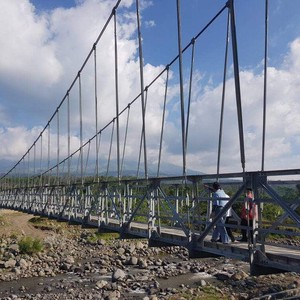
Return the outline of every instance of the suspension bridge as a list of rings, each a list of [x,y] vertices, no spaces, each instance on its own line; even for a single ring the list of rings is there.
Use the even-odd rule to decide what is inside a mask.
[[[122,85],[118,61],[121,48],[118,37],[118,24],[119,0],[113,8],[99,35],[70,86],[48,122],[26,153],[0,178],[0,207],[96,227],[100,230],[110,230],[120,232],[122,236],[132,236],[149,239],[149,245],[180,245],[188,248],[191,256],[204,256],[217,255],[249,261],[253,273],[284,271],[300,272],[300,248],[297,244],[300,234],[300,220],[298,180],[300,169],[268,170],[264,169],[267,95],[267,65],[268,1],[266,1],[265,30],[265,49],[262,150],[261,171],[247,171],[246,164],[241,95],[234,1],[228,0],[215,15],[191,40],[187,45],[182,45],[181,30],[181,5],[177,0],[177,22],[178,54],[149,83],[145,84],[145,67],[143,63],[143,48],[139,1],[137,0],[135,17],[137,30],[138,58],[136,66],[139,76],[139,84],[133,89],[136,94],[132,96]],[[202,37],[221,16],[225,21],[223,85],[221,96],[216,155],[216,173],[191,172],[188,167],[189,151],[189,136],[191,125],[192,105],[195,76],[195,53]],[[223,128],[228,62],[231,58],[232,63],[237,117],[237,136],[241,168],[239,172],[222,173],[220,169],[221,163]],[[231,206],[234,213],[231,223],[226,225],[237,235],[241,229],[239,214],[245,191],[248,187],[252,187],[259,212],[250,229],[255,233],[253,241],[224,244],[211,242],[212,229]],[[172,129],[181,153],[175,157],[180,165],[180,171],[171,176],[162,169],[167,158],[164,156],[166,133]],[[226,191],[230,191],[230,200],[216,217],[211,220],[212,196],[203,184],[219,181]],[[168,108],[172,92],[172,79],[176,78],[178,90],[174,101],[179,109],[171,117]],[[103,76],[111,78],[115,88],[109,92],[100,84]],[[110,56],[104,55],[105,43],[109,39],[112,44]],[[111,60],[109,71],[102,67],[104,60]],[[176,126],[170,127],[170,118],[176,119]],[[269,207],[278,213],[270,218]],[[184,74],[188,68],[189,73],[185,81]],[[157,104],[157,95],[161,96],[161,102]],[[160,129],[154,134],[154,127]],[[123,102],[127,103],[124,107],[120,107]]]

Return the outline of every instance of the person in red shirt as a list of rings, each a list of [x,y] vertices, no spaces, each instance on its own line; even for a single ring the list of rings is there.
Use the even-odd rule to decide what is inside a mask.
[[[242,230],[241,228],[242,237],[240,241],[245,242],[247,242],[249,236],[251,239],[251,243],[253,243],[253,220],[255,219],[256,215],[256,205],[254,202],[253,192],[251,188],[247,188],[246,191],[246,196],[242,207],[241,216],[241,225],[249,228],[248,230],[243,228]],[[247,234],[248,232],[250,236]]]

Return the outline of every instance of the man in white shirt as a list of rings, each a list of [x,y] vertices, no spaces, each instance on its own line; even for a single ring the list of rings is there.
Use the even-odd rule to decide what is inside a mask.
[[[214,197],[212,211],[213,211],[215,215],[217,215],[227,203],[230,197],[227,195],[218,182],[214,182],[213,185],[213,199]],[[225,244],[226,244],[230,243],[230,238],[227,232],[225,225],[227,214],[229,217],[230,213],[230,208],[220,219],[217,223],[212,235],[212,241],[215,242],[219,241]]]

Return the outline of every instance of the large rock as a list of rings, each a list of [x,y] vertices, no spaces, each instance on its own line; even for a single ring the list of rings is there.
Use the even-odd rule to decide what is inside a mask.
[[[19,253],[19,245],[15,243],[16,244],[12,244],[9,246],[9,250],[14,253],[16,254]]]
[[[112,274],[112,282],[121,281],[125,279],[126,275],[126,274],[123,270],[119,269],[116,269]]]
[[[96,283],[96,287],[97,289],[101,289],[104,288],[107,284],[108,286],[108,282],[105,280],[99,280],[101,281],[97,281]]]
[[[117,251],[117,252],[119,255],[123,255],[125,253],[125,249],[121,247],[122,248],[118,248]]]
[[[127,252],[131,254],[135,251],[136,247],[134,243],[131,243],[131,245],[130,243],[126,249],[126,253]]]
[[[139,240],[136,244],[136,249],[144,249],[145,247],[145,245],[140,241]]]
[[[128,264],[131,265],[137,265],[138,263],[138,258],[133,256],[129,258]]]
[[[27,269],[29,265],[27,261],[23,258],[21,258],[18,263],[18,266],[22,269]]]
[[[146,259],[144,259],[140,258],[138,262],[139,267],[142,269],[147,269],[148,267],[148,265]]]
[[[9,260],[5,262],[5,268],[14,268],[16,266],[17,262],[17,261],[13,259],[9,259]]]
[[[74,264],[75,262],[74,257],[69,255],[64,259],[64,262],[67,264]]]

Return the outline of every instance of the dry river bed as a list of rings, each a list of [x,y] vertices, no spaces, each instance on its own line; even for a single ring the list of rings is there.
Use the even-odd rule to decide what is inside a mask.
[[[28,222],[33,216],[20,213],[11,214],[0,210],[0,299],[103,299],[107,300],[124,299],[173,299],[300,299],[300,274],[294,273],[284,273],[260,276],[250,276],[248,263],[222,258],[189,259],[186,248],[177,247],[150,248],[145,240],[121,240],[110,235],[97,236],[95,229],[88,229],[48,220],[43,220],[43,226],[39,223]],[[17,242],[25,235],[29,235],[43,240],[44,249],[37,254],[27,255],[21,253]]]

